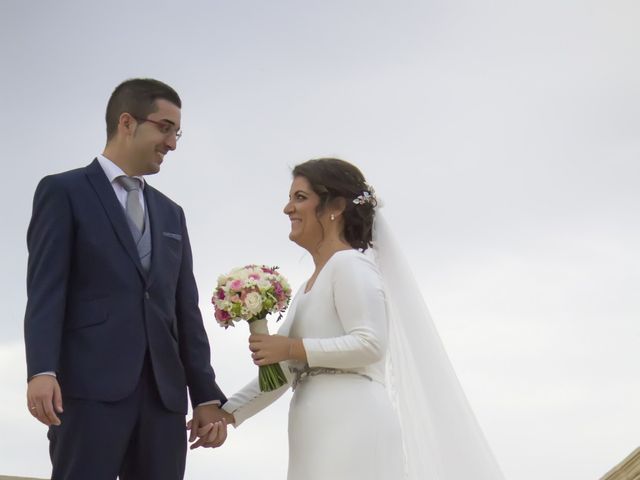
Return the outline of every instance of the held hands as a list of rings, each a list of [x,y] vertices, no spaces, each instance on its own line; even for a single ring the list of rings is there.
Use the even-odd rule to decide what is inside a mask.
[[[209,405],[199,405],[194,409],[192,418],[187,424],[187,430],[191,431],[189,438],[189,442],[194,442],[189,449],[194,449],[199,447],[212,448],[216,448],[222,445],[225,441],[227,437],[227,424],[236,422],[234,417],[230,414],[221,409],[218,405],[213,404]]]
[[[58,381],[54,376],[47,374],[42,374],[31,378],[28,383],[27,394],[27,405],[31,414],[42,423],[48,426],[53,425],[57,426],[61,424],[61,420],[55,413],[63,413],[63,405],[61,391]]]
[[[254,364],[261,366],[273,364],[286,360],[295,360],[306,361],[306,354],[302,340],[279,335],[274,335],[252,334],[249,338],[249,348],[252,353],[252,357]]]

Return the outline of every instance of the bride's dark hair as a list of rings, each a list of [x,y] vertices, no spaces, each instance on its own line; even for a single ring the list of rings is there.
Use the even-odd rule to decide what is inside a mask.
[[[358,168],[346,161],[335,158],[320,158],[307,161],[294,167],[292,174],[294,178],[298,176],[306,178],[314,192],[320,197],[320,202],[315,213],[321,214],[327,206],[335,200],[341,198],[345,199],[345,209],[343,213],[344,223],[344,238],[353,248],[364,251],[372,245],[372,232],[376,201],[372,195],[373,191]],[[354,203],[355,199],[361,203]]]

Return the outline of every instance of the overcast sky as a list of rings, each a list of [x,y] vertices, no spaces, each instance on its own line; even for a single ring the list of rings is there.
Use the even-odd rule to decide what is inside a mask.
[[[634,0],[352,1],[88,1],[0,0],[0,134],[3,162],[1,197],[4,260],[0,280],[5,317],[0,328],[0,370],[3,408],[0,412],[0,473],[45,477],[50,471],[45,428],[30,417],[25,404],[25,368],[22,327],[25,302],[26,234],[34,188],[43,175],[87,165],[105,144],[104,109],[112,89],[124,79],[140,76],[159,78],[175,87],[183,98],[183,138],[150,182],[183,206],[186,210],[203,310],[220,385],[230,395],[255,375],[246,347],[246,328],[224,331],[215,325],[209,298],[218,274],[248,262],[277,264],[296,286],[312,271],[310,258],[287,240],[288,221],[281,211],[288,193],[291,166],[310,158],[335,155],[359,165],[385,203],[386,216],[405,248],[457,373],[508,480],[595,480],[639,446],[640,240],[640,3]],[[288,396],[231,434],[224,448],[189,453],[187,479],[285,479]]]

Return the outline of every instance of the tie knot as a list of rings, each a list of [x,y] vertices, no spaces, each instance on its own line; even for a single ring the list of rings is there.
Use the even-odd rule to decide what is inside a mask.
[[[121,176],[117,178],[118,181],[128,193],[133,190],[140,190],[140,180],[136,178],[125,176]]]

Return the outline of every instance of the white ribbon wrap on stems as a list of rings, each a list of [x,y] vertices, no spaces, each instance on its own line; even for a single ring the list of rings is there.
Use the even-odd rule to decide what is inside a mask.
[[[268,324],[266,318],[262,319],[253,320],[249,323],[249,327],[251,334],[260,334],[269,335]]]
[[[266,392],[275,390],[287,383],[287,379],[285,374],[278,362],[273,364],[259,366],[259,383],[261,391]],[[251,334],[258,334],[269,335],[267,319],[258,319],[248,322]]]

